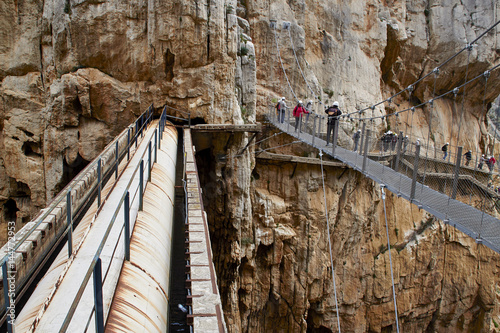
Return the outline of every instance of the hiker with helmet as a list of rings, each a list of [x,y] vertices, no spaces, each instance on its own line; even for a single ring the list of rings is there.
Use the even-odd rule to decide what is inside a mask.
[[[276,108],[279,122],[282,123],[284,122],[286,109],[287,107],[285,101],[285,97],[282,97],[278,102],[275,107]]]
[[[306,105],[305,107],[306,113],[306,117],[305,124],[307,125],[309,118],[309,116],[312,112],[313,105],[313,101],[311,100],[309,100]]]
[[[328,116],[327,131],[327,141],[326,139],[327,144],[326,145],[328,146],[330,141],[330,137],[332,137],[332,133],[334,132],[334,129],[337,124],[338,118],[342,113],[339,108],[339,102],[335,101],[332,106],[328,108],[325,112]]]
[[[294,109],[293,111],[293,115],[295,118],[295,132],[299,128],[299,132],[301,131],[301,127],[298,126],[301,121],[302,115],[306,113],[306,112],[305,108],[304,108],[301,100],[299,100],[297,105]]]
[[[449,142],[446,142],[446,144],[442,146],[442,150],[444,154],[443,160],[447,160],[446,159],[448,155],[448,148]]]
[[[470,162],[472,159],[472,154],[471,150],[468,150],[464,155],[466,161],[465,162],[465,166],[468,166]]]

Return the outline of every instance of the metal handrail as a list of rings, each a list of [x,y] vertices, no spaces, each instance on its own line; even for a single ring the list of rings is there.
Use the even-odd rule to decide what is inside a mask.
[[[69,190],[71,190],[71,184],[76,183],[80,181],[87,175],[91,168],[95,166],[98,162],[99,158],[95,158],[92,162],[79,173],[75,179],[66,185],[52,201],[49,205],[51,207],[45,211],[45,213],[39,218],[37,223],[33,227],[30,231],[19,240],[16,243],[10,252],[15,252],[21,245],[36,229],[53,211],[61,201],[65,199]],[[99,156],[103,155],[111,150],[114,146],[115,142],[121,139],[132,125],[130,125],[122,133],[106,146],[102,153]],[[8,252],[6,255],[4,255],[0,262],[0,266],[7,262],[10,255]],[[143,117],[147,113],[152,106],[152,104],[136,121],[135,123]],[[137,133],[141,131],[135,132],[135,137],[137,137]]]
[[[96,265],[100,258],[100,255],[105,244],[108,236],[115,222],[121,207],[124,202],[125,198],[137,172],[143,164],[141,162],[135,169],[123,194],[116,209],[100,244],[95,254],[91,264],[86,273],[83,281],[78,290],[77,294],[70,307],[68,314],[67,314],[60,330],[61,331],[65,331],[68,327],[73,316],[77,306],[80,300],[92,274]],[[162,132],[165,125],[166,118],[165,116],[166,114],[165,109],[160,118],[160,121],[157,127],[160,132]],[[144,160],[143,159],[148,150],[144,150],[140,160]],[[153,141],[154,136],[150,136],[149,142]],[[151,169],[147,172],[151,173]],[[157,144],[155,141],[155,148]],[[143,186],[141,183],[139,186]],[[115,247],[118,246],[118,242]]]
[[[67,184],[51,202],[48,209],[39,217],[35,219],[37,222],[24,236],[17,240],[13,248],[9,248],[7,252],[1,260],[2,272],[3,279],[7,280],[7,264],[11,257],[19,248],[33,233],[55,209],[62,208],[59,206],[65,198],[71,197],[71,192],[75,184],[77,184],[91,173],[95,172],[96,163],[100,163],[103,156],[108,155],[115,147],[115,159],[117,164],[123,158],[139,135],[147,124],[152,119],[153,111],[153,103],[136,119],[134,123],[129,126],[111,142],[104,148],[103,152],[81,171],[72,181]],[[68,238],[72,235],[67,233],[73,228],[73,216],[71,207],[66,206],[66,210],[71,221],[63,230],[59,231],[55,238],[56,243],[63,237],[68,234]],[[16,287],[16,294],[21,287],[21,292],[30,274],[37,269],[42,260],[37,260],[37,263],[30,268],[29,272]],[[134,136],[127,143],[126,147],[121,151],[118,150],[119,142],[123,139],[126,134],[129,140],[130,129],[135,130]],[[10,299],[6,290],[4,290],[4,303],[0,311],[3,313],[2,322],[6,317],[6,310],[9,305]],[[91,194],[102,184],[98,182],[87,194],[78,199],[83,202],[86,202]],[[108,173],[113,167],[112,163],[102,174]],[[12,331],[12,325],[8,323],[8,331]],[[44,253],[44,256],[50,250],[50,246]],[[72,242],[69,238],[68,242]]]

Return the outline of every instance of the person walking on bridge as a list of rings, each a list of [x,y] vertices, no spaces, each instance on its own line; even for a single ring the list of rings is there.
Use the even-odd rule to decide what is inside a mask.
[[[357,152],[358,148],[358,144],[360,139],[361,134],[361,130],[358,129],[353,135],[354,146],[354,150],[352,151]]]
[[[444,154],[443,160],[447,160],[446,159],[448,155],[448,147],[449,143],[447,142],[446,144],[442,146],[442,150]]]
[[[306,105],[305,108],[306,112],[306,116],[305,125],[307,126],[310,114],[314,111],[312,111],[313,107],[313,101],[311,100],[309,100]]]
[[[285,97],[282,97],[276,106],[278,117],[280,123],[283,123],[285,118],[285,114],[287,107],[285,101]]]
[[[296,132],[298,128],[300,133],[301,131],[301,126],[298,125],[301,123],[301,119],[303,114],[306,114],[306,112],[305,108],[304,108],[301,100],[299,100],[297,105],[294,109],[293,111],[293,115],[295,118],[295,130]]]
[[[471,150],[468,150],[464,155],[466,161],[465,162],[465,166],[468,166],[470,162],[472,159],[472,155]]]
[[[325,112],[328,116],[327,131],[327,147],[329,144],[331,136],[332,138],[332,133],[334,133],[334,129],[337,124],[338,118],[342,113],[339,108],[339,102],[335,101],[332,106],[328,108]],[[332,140],[333,142],[333,137]]]

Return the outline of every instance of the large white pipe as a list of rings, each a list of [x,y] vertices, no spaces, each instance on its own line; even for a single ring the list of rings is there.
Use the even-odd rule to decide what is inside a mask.
[[[173,220],[175,193],[175,176],[177,149],[177,130],[173,127],[167,127],[158,154],[158,162],[153,166],[151,182],[147,186],[144,197],[144,211],[139,213],[132,235],[130,249],[130,262],[124,262],[111,307],[106,326],[106,332],[166,332],[168,327],[169,286],[173,225]]]

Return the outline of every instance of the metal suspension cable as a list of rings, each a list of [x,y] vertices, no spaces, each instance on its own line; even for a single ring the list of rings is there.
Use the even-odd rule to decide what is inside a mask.
[[[465,86],[484,76],[487,72],[488,74],[497,69],[500,68],[500,64],[498,64],[493,67],[485,72],[480,74],[464,83],[438,96],[431,100],[423,102],[417,105],[399,111],[396,113],[402,113],[410,111],[415,108],[420,108],[432,102],[443,98],[448,95],[453,93],[456,89],[460,89]],[[369,119],[373,119],[384,118],[388,115],[382,115],[371,118],[373,117],[358,118],[358,120]],[[357,114],[356,113],[360,114],[366,110],[372,108],[370,107],[363,110],[356,111],[351,113],[345,115]]]
[[[333,283],[336,309],[338,328],[339,333],[341,332],[340,324],[339,309],[337,298],[336,284],[335,279],[335,270],[333,264],[333,258],[331,242],[330,235],[329,223],[328,214],[325,185],[323,167],[323,158],[322,160],[323,153],[321,149],[319,153],[320,157],[321,165],[322,182],[323,188],[325,213],[327,225],[327,233],[329,248],[330,259],[332,271],[332,277]]]
[[[259,153],[267,151],[273,149],[275,149],[291,145],[293,144],[303,142],[300,140],[296,140],[296,141],[278,146],[271,147],[269,148],[263,149],[256,151],[255,152],[255,153]],[[243,156],[241,155],[235,155],[235,157],[238,156]]]
[[[291,86],[290,82],[287,75],[283,65],[282,59],[280,53],[280,52],[277,35],[275,30],[273,27],[273,33],[274,33],[277,51],[277,52],[280,62],[281,67],[287,82],[290,89],[297,103],[298,100],[292,87]]]
[[[463,118],[464,106],[464,104],[466,96],[466,87],[468,86],[464,86],[464,90],[463,95],[461,109],[459,125],[458,129],[457,142],[457,148],[459,145],[459,141],[461,130],[461,126]],[[468,73],[469,69],[470,59],[470,55],[472,48],[472,46],[469,46],[468,49],[468,56],[466,69],[465,76],[465,82],[467,82]]]
[[[485,105],[487,89],[488,79],[490,75],[489,71],[484,73],[485,79],[485,85],[483,97],[483,113],[485,110]],[[481,236],[482,227],[485,213],[486,208],[485,207],[485,203],[483,200],[482,205],[482,213],[481,218],[480,227],[479,240]]]
[[[429,128],[426,146],[426,156],[424,166],[424,173],[422,181],[421,191],[420,192],[422,197],[426,176],[427,164],[428,160],[428,156],[430,144],[430,136],[432,128],[432,115],[434,107],[434,102],[436,88],[437,76],[439,75],[439,71],[436,71],[434,78],[433,93],[433,98],[431,103],[428,104],[430,104],[429,113]]]
[[[373,105],[360,110],[348,114],[352,114],[369,109],[369,108],[377,106],[386,102],[390,102],[394,98],[398,96],[409,89],[409,87],[414,86],[419,83],[430,75],[435,71],[440,69],[460,54],[465,50],[469,48],[488,33],[492,30],[499,24],[500,24],[500,20],[499,20],[470,43],[469,43],[464,47],[435,68],[430,72],[420,78],[414,82],[409,86],[388,98]]]
[[[395,289],[393,271],[390,242],[389,237],[388,226],[387,217],[385,196],[384,185],[380,185],[381,191],[384,209],[385,223],[386,227],[386,231],[388,248],[390,264],[391,275],[392,285],[393,296],[395,311],[397,333],[399,333],[398,313]]]
[[[311,92],[314,98],[318,100],[321,105],[324,105],[322,101],[316,95],[310,86],[303,72],[297,57],[296,52],[294,46],[293,40],[291,34],[291,27],[287,29],[288,31],[289,36],[293,52],[294,56],[300,72],[307,86]]]

